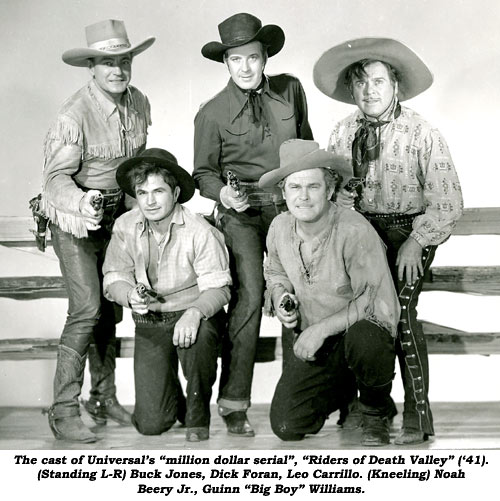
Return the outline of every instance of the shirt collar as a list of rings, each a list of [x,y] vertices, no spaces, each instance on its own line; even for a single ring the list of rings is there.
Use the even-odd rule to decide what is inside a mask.
[[[93,78],[89,83],[88,88],[89,94],[94,103],[101,114],[106,120],[114,113],[118,111],[116,104],[107,99],[102,92],[97,86]],[[137,113],[137,111],[134,107],[133,98],[132,100],[131,92],[129,87],[127,87],[126,92],[126,103],[129,112]]]
[[[230,79],[227,86],[229,94],[229,116],[231,123],[240,115],[243,109],[247,105],[248,99],[244,92],[241,91],[231,78]],[[262,88],[262,94],[267,96],[284,104],[288,103],[283,97],[271,88],[269,78],[265,75],[263,75],[264,80],[264,84]]]

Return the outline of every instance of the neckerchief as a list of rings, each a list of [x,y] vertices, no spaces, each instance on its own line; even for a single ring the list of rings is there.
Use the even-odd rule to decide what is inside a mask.
[[[264,107],[262,97],[262,90],[264,86],[265,81],[265,77],[263,75],[262,79],[258,87],[255,89],[244,90],[240,88],[247,98],[247,102],[251,113],[251,120],[253,124],[267,126],[267,118],[265,115]]]
[[[393,119],[398,118],[401,113],[401,107],[396,97],[393,102],[386,112],[380,116],[388,119],[385,120],[370,121],[365,117],[358,119],[360,126],[356,132],[352,145],[352,160],[354,177],[366,178],[368,167],[370,161],[378,159],[380,154],[380,128],[385,125],[390,123]]]

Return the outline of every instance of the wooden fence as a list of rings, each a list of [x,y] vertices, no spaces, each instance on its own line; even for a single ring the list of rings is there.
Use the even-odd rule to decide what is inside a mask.
[[[444,291],[489,296],[500,296],[500,266],[472,266],[445,267],[432,267],[424,285],[424,291]],[[422,322],[430,353],[437,354],[500,354],[500,332],[491,332],[481,333],[467,332],[427,322]],[[0,297],[26,301],[41,298],[65,298],[67,293],[61,276],[5,276],[0,278]],[[55,358],[58,339],[25,338],[19,339],[10,339],[7,333],[3,333],[0,342],[0,360],[19,360]],[[472,208],[466,210],[452,235],[500,235],[500,208]],[[29,217],[0,217],[0,245],[12,247],[34,247],[34,241],[29,231],[33,224]],[[259,342],[258,361],[269,361],[275,359],[276,348],[280,346],[275,337],[260,337]],[[117,338],[117,355],[123,357],[133,356],[134,337]]]

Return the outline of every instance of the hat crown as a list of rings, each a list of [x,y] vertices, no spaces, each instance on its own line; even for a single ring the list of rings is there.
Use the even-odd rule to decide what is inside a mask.
[[[293,139],[283,142],[279,150],[280,162],[280,167],[285,167],[293,163],[298,162],[302,158],[309,154],[319,150],[319,144],[315,141],[299,139]]]
[[[148,157],[149,162],[151,158],[155,158],[160,161],[166,161],[178,165],[178,162],[175,156],[169,152],[160,148],[151,148],[145,150],[137,156],[139,158],[144,157]]]
[[[262,27],[262,22],[256,17],[247,13],[238,13],[228,18],[218,25],[219,32],[222,44],[231,45],[239,43],[243,41],[252,39]]]
[[[101,21],[88,26],[85,28],[87,43],[88,47],[99,50],[108,51],[119,50],[131,47],[125,26],[123,21],[117,20],[109,19],[107,20]]]

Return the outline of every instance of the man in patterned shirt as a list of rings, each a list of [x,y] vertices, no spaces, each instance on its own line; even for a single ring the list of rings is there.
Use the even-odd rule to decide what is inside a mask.
[[[346,163],[352,164],[353,176],[358,185],[353,191],[343,189],[337,197],[337,202],[347,207],[352,205],[368,219],[386,244],[388,260],[401,304],[401,317],[398,329],[397,350],[405,392],[405,397],[402,429],[394,443],[401,445],[421,443],[434,434],[432,417],[428,397],[428,358],[426,344],[421,327],[418,323],[416,307],[423,283],[423,276],[431,265],[437,246],[448,239],[455,224],[462,214],[463,203],[460,185],[446,142],[439,132],[414,111],[399,104],[425,91],[432,84],[433,78],[428,68],[416,54],[403,44],[392,39],[376,38],[363,38],[345,42],[330,49],[321,56],[314,68],[314,82],[323,93],[336,100],[357,105],[358,110],[337,124],[331,135],[328,149],[345,158]]]
[[[194,182],[190,175],[178,165],[175,157],[165,150],[153,148],[121,164],[117,172],[117,182],[124,192],[136,199],[138,206],[116,220],[104,265],[104,292],[107,298],[132,309],[132,315],[136,324],[134,366],[136,403],[132,420],[138,431],[147,435],[160,434],[169,429],[176,421],[180,396],[178,390],[178,361],[180,361],[187,383],[186,440],[193,442],[209,439],[210,403],[212,388],[216,378],[219,334],[223,329],[220,318],[223,306],[229,302],[231,280],[228,255],[222,234],[200,216],[193,214],[181,205],[193,196],[195,189]]]

